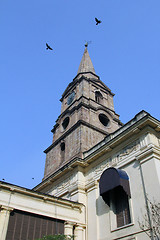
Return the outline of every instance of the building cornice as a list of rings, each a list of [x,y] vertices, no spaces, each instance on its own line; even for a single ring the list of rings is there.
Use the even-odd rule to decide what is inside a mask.
[[[143,151],[136,155],[135,159],[139,161],[142,164],[147,161],[154,157],[155,158],[159,160],[160,160],[160,147],[158,147],[152,144],[150,144],[147,148],[143,149]]]
[[[81,212],[81,209],[84,205],[80,203],[65,199],[63,199],[59,197],[52,196],[47,194],[38,192],[39,191],[32,190],[15,185],[13,185],[9,183],[7,183],[0,181],[0,188],[1,192],[3,190],[8,191],[15,194],[15,193],[22,194],[27,196],[32,197],[46,201],[48,201],[53,202],[57,204],[62,204],[66,206],[66,207],[75,208],[79,209]]]
[[[146,112],[143,111],[138,114],[133,119],[117,130],[113,133],[107,136],[105,139],[89,150],[85,152],[84,153],[84,159],[87,161],[92,161],[96,158],[104,154],[105,153],[110,151],[117,146],[122,142],[141,131],[141,130],[147,126],[149,126],[153,128],[155,130],[159,132],[160,130],[159,131],[160,122],[156,119]],[[137,117],[137,122],[136,120]]]
[[[84,168],[89,166],[89,164],[97,159],[101,156],[108,152],[108,153],[112,151],[112,149],[119,145],[120,144],[124,141],[131,138],[133,136],[137,135],[140,131],[144,129],[144,130],[149,131],[149,128],[154,130],[155,131],[160,132],[160,121],[159,121],[146,112],[144,111],[139,112],[134,118],[113,133],[109,135],[102,141],[94,146],[94,147],[87,151],[83,153],[84,159],[76,158],[64,165],[63,168],[58,170],[46,179],[43,181],[37,186],[33,189],[39,189],[37,190],[43,189],[46,185],[50,184],[56,179],[63,173],[71,171],[74,167],[79,166],[84,167]]]

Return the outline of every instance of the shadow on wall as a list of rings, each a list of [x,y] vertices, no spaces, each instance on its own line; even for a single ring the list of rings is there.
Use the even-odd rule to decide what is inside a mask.
[[[105,214],[109,213],[109,209],[110,211],[109,207],[104,201],[100,195],[96,201],[96,212],[97,216],[101,216]]]

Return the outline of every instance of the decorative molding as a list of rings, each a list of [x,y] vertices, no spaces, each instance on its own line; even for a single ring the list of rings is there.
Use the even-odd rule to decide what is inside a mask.
[[[112,166],[115,165],[116,165],[121,161],[127,156],[131,154],[133,152],[138,151],[136,150],[140,149],[140,141],[139,139],[136,141],[124,148],[118,153],[114,156],[113,155],[112,162]]]
[[[98,181],[92,179],[92,181],[88,182],[87,181],[86,187],[87,193],[96,189],[98,189]]]
[[[0,208],[0,212],[6,211],[5,212],[7,211],[10,212],[14,210],[15,209],[7,206],[1,205]]]
[[[90,173],[88,174],[88,178],[86,182],[86,186],[87,185],[95,179],[98,180],[100,176],[103,172],[106,169],[110,167],[114,167],[115,166],[125,158],[131,154],[131,153],[136,152],[139,148],[140,150],[140,140],[137,140],[121,150],[121,151],[117,153],[111,157],[107,159],[97,166],[91,169]]]
[[[158,126],[154,129],[158,132],[160,132],[160,125],[157,125]]]
[[[76,185],[74,184],[78,185],[78,181],[77,176],[78,175],[74,174],[65,179],[61,182],[55,185],[57,186],[53,187],[52,194],[54,195],[58,195],[65,191],[66,192],[68,192],[71,186]]]
[[[67,188],[69,188],[71,182],[70,178],[69,180],[62,182],[62,184],[59,184],[57,187],[57,192],[59,192],[63,191]]]
[[[140,140],[138,140],[129,145],[121,151],[119,156],[120,158],[120,160],[122,160],[124,156],[128,155],[132,152],[138,150],[136,149],[140,148]]]
[[[35,198],[36,199],[40,199],[44,201],[47,201],[58,204],[63,204],[64,207],[66,207],[66,206],[70,208],[70,207],[79,209],[80,210],[82,206],[82,204],[68,199],[64,199],[59,197],[53,196],[49,194],[46,194],[34,191],[35,190],[26,189],[15,185],[14,194],[22,194],[24,196],[31,196]],[[8,190],[9,195],[10,193],[10,189],[11,185],[7,183],[3,184],[0,183],[0,185],[1,191],[6,190],[4,191]],[[11,208],[7,206],[3,205],[0,205],[0,210],[3,209],[9,210]]]
[[[146,148],[137,155],[136,154],[136,159],[142,163],[143,163],[153,158],[159,159],[160,161],[160,148],[152,144],[148,145],[148,148]]]
[[[146,147],[147,145],[147,134],[143,135],[140,139],[140,145],[141,149]]]
[[[97,166],[91,169],[91,170],[87,178],[86,184],[86,188],[88,188],[88,187],[94,180],[94,183],[96,179],[98,181],[101,174],[103,173],[104,169],[109,167],[111,163],[111,158],[108,159],[104,162],[106,163],[103,162]]]

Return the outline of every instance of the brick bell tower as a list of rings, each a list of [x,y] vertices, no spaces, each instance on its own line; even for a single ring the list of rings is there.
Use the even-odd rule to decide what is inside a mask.
[[[99,142],[104,139],[105,136],[113,132],[121,126],[122,124],[119,119],[119,115],[115,113],[114,109],[113,98],[114,95],[111,91],[100,79],[96,74],[88,52],[87,47],[85,47],[84,53],[80,63],[77,75],[67,87],[60,100],[62,103],[61,112],[52,130],[53,136],[53,143],[44,151],[46,154],[46,159],[44,177],[45,179],[69,162],[75,159],[79,159],[83,158],[83,152],[88,150]]]

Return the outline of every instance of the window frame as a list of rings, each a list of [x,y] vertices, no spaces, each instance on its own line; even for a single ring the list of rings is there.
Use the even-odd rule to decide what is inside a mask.
[[[101,92],[98,90],[96,90],[95,93],[95,101],[98,103],[102,104],[103,100],[103,96]]]
[[[110,220],[111,232],[114,231],[124,228],[128,227],[133,225],[133,220],[132,205],[132,200],[128,195],[128,203],[130,218],[130,223],[127,223],[121,226],[117,226],[117,216],[115,206],[114,200],[113,200],[115,196],[114,197],[114,193],[112,190],[110,193],[110,205],[109,209],[111,210],[109,210]]]

